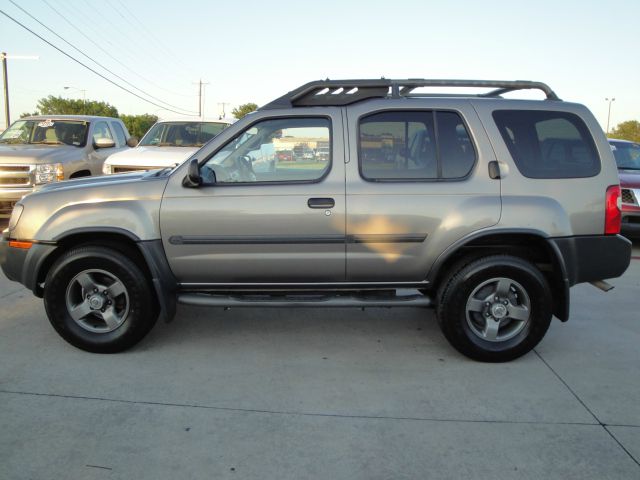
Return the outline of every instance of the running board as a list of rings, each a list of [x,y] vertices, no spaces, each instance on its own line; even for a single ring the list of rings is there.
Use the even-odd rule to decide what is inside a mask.
[[[180,293],[177,298],[179,303],[187,305],[217,307],[308,307],[429,307],[433,305],[430,298],[422,294],[392,295],[356,295],[326,294],[311,295],[291,294],[283,295],[229,294],[225,295],[201,293]]]

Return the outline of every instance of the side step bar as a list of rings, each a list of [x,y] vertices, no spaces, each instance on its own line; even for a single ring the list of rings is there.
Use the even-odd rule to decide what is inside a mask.
[[[433,305],[430,298],[422,294],[370,295],[327,294],[309,295],[292,294],[282,295],[230,294],[186,293],[180,293],[177,298],[179,303],[194,306],[225,307],[330,307],[429,307]]]

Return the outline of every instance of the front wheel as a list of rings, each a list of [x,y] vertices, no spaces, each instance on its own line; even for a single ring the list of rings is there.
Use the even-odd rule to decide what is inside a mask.
[[[126,255],[113,249],[99,246],[86,246],[73,249],[61,256],[50,269],[45,282],[44,299],[45,308],[50,322],[57,332],[69,343],[83,350],[98,353],[113,353],[125,350],[136,344],[150,331],[157,319],[156,303],[147,278],[137,265]]]
[[[459,266],[445,282],[439,292],[438,319],[443,333],[453,347],[465,355],[476,360],[492,362],[504,362],[520,357],[534,348],[544,336],[549,327],[552,316],[552,296],[546,278],[534,265],[524,259],[507,255],[492,255]]]

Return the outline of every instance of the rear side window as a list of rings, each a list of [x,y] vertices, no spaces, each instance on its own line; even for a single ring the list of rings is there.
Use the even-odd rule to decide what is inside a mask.
[[[592,137],[585,124],[577,115],[566,112],[531,110],[499,110],[493,112],[493,117],[500,132],[519,171],[528,178],[552,179],[557,178],[580,178],[596,176],[600,171],[600,160]]]
[[[475,151],[464,123],[458,113],[445,111],[390,111],[372,114],[361,119],[359,126],[359,158],[361,174],[364,179],[371,181],[414,181],[464,178],[471,171],[476,159]]]

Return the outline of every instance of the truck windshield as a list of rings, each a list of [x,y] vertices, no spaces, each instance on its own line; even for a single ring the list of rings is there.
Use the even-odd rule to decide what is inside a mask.
[[[36,144],[59,145],[70,145],[80,147],[84,146],[86,142],[87,133],[89,122],[53,119],[38,120],[19,120],[15,122],[6,130],[0,136],[0,143],[9,144]]]
[[[162,122],[154,125],[148,133],[140,141],[139,146],[167,146],[190,147],[201,147],[228,126],[226,123],[212,122]]]
[[[617,142],[610,142],[617,165],[619,169],[640,170],[640,144],[635,143]]]

